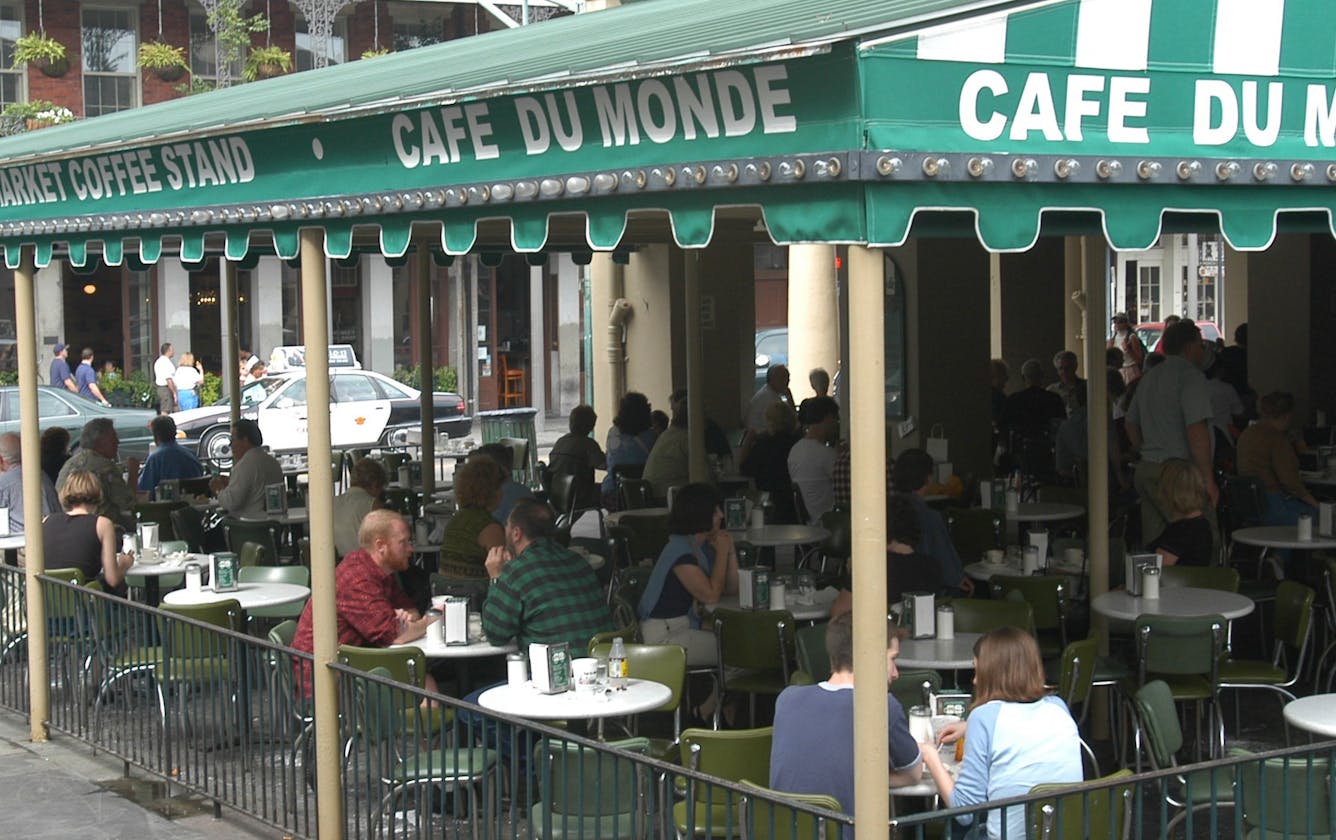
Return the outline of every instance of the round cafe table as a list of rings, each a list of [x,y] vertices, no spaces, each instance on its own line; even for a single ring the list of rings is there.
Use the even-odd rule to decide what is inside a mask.
[[[1336,738],[1336,694],[1329,693],[1309,696],[1290,701],[1285,706],[1283,712],[1285,721],[1290,725],[1309,732],[1329,738]]]
[[[162,599],[164,603],[178,606],[207,604],[235,598],[243,609],[284,606],[302,601],[310,596],[310,587],[297,584],[270,582],[239,583],[237,591],[227,592],[218,592],[206,587],[197,592],[193,592],[183,589],[167,593]]]
[[[1108,618],[1125,621],[1135,621],[1139,615],[1153,615],[1191,617],[1219,614],[1228,620],[1244,617],[1253,612],[1255,606],[1252,600],[1240,594],[1218,590],[1189,587],[1161,587],[1161,598],[1151,599],[1133,597],[1125,591],[1109,591],[1095,597],[1091,603],[1092,610]]]
[[[827,587],[815,593],[812,604],[799,604],[791,597],[786,596],[784,608],[798,621],[813,622],[823,620],[829,617],[831,606],[839,593],[834,587]],[[719,608],[734,609],[741,609],[738,595],[723,595],[716,604],[704,606],[709,613]]]
[[[900,640],[899,655],[896,660],[897,667],[901,669],[921,668],[926,669],[967,669],[973,667],[973,647],[982,634],[966,632],[956,632],[952,640],[944,640],[936,638],[920,639],[904,639]]]
[[[138,576],[144,579],[144,602],[151,606],[157,606],[160,602],[160,577],[184,575],[186,563],[195,562],[207,567],[209,560],[209,554],[188,554],[185,558],[177,562],[169,560],[153,564],[145,564],[138,561],[125,571],[126,576]]]
[[[498,646],[484,640],[448,646],[437,633],[433,633],[429,627],[427,635],[414,641],[391,645],[394,648],[418,648],[429,659],[471,659],[504,655],[518,650],[517,644],[513,642]]]
[[[730,530],[729,532],[736,539],[744,541],[758,547],[771,547],[805,545],[821,542],[831,536],[828,530],[816,526],[792,524],[777,524],[753,528]]]
[[[665,507],[647,507],[618,511],[609,513],[605,518],[605,522],[611,526],[619,525],[623,518],[631,518],[641,516],[667,516],[669,512],[669,508]]]
[[[1053,502],[1020,503],[1015,513],[1008,512],[1004,513],[1006,519],[1018,522],[1029,523],[1059,521],[1079,518],[1085,514],[1085,508],[1079,505]]]
[[[478,702],[483,708],[518,717],[542,720],[594,719],[598,721],[598,734],[600,741],[603,736],[603,720],[608,717],[631,715],[659,708],[672,697],[672,690],[667,686],[652,680],[628,678],[626,690],[582,693],[574,691],[545,694],[538,692],[531,681],[519,686],[499,685],[485,691],[479,697]]]
[[[1316,533],[1316,523],[1314,523],[1314,532],[1311,540],[1302,540],[1298,539],[1298,530],[1296,525],[1281,526],[1261,526],[1238,529],[1231,534],[1233,541],[1247,545],[1274,549],[1323,550],[1336,549],[1336,537],[1323,536]]]

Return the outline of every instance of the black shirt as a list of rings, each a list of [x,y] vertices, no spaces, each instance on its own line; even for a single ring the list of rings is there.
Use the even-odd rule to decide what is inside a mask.
[[[892,604],[899,603],[906,592],[917,592],[940,593],[948,584],[943,578],[941,565],[931,558],[917,552],[902,554],[887,551],[886,559],[887,603]],[[853,591],[852,570],[848,570],[837,585],[840,590]]]
[[[1150,545],[1151,550],[1163,549],[1178,556],[1178,564],[1204,567],[1211,565],[1211,558],[1213,542],[1209,521],[1202,516],[1191,518],[1181,519],[1169,524],[1164,530]]]

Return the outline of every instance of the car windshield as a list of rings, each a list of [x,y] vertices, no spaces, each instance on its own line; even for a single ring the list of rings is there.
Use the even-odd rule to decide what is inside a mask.
[[[256,381],[249,382],[242,386],[241,397],[241,407],[245,408],[257,405],[277,390],[281,386],[289,380],[285,377],[266,377]],[[226,405],[228,401],[227,397],[224,393],[213,405]]]

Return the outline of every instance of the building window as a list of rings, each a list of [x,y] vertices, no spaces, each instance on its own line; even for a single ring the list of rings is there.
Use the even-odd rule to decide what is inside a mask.
[[[393,23],[393,36],[392,47],[396,52],[440,43],[446,40],[446,14],[439,5],[414,2],[410,3],[389,3],[388,11]]]
[[[21,7],[15,4],[0,4],[0,108],[23,100],[23,83],[25,75],[23,68],[15,68],[14,63],[15,42],[23,33]]]
[[[190,38],[190,51],[189,60],[192,79],[216,84],[218,80],[217,36],[209,26],[207,13],[192,10],[189,18]],[[244,56],[234,61],[230,69],[229,78],[234,80],[240,79],[244,63]]]
[[[294,23],[296,53],[295,62],[297,71],[311,70],[315,65],[313,52],[314,46],[306,20],[298,14]],[[347,62],[346,20],[336,20],[333,25],[333,29],[329,41],[324,47],[328,66]]]
[[[127,339],[123,349],[125,353],[124,370],[128,373],[132,371],[149,371],[158,354],[154,342],[154,307],[153,284],[150,273],[146,271],[126,271],[127,305],[126,309]]]
[[[1138,294],[1138,314],[1140,322],[1156,322],[1160,321],[1161,303],[1161,268],[1157,266],[1140,266],[1139,271]]]
[[[138,85],[139,73],[136,62],[137,44],[135,13],[126,9],[84,8],[82,12],[82,49],[84,84],[84,104],[85,116],[92,117],[136,107],[138,103]]]

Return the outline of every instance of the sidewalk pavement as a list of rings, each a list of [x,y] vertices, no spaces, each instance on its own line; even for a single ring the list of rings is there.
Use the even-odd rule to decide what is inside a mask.
[[[162,798],[162,786],[135,772],[126,779],[121,761],[105,753],[94,754],[89,746],[66,736],[54,735],[47,743],[31,743],[26,718],[9,710],[0,712],[0,812],[6,816],[1,835],[36,840],[77,837],[81,840],[137,840],[141,838],[171,838],[177,840],[255,840],[259,838],[282,838],[284,833],[227,810],[221,820],[213,818],[211,802],[178,791],[170,800]]]

